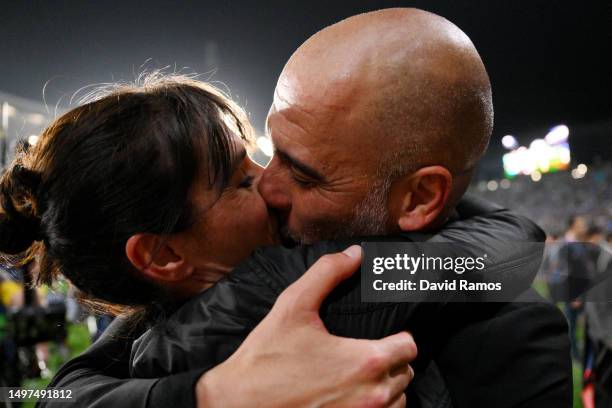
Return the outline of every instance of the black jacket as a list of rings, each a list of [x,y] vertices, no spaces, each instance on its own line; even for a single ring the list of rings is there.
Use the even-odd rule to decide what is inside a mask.
[[[521,406],[562,407],[571,405],[571,372],[565,321],[555,308],[544,303],[482,304],[369,304],[360,302],[358,279],[351,279],[336,290],[322,309],[322,317],[332,333],[353,337],[378,338],[407,328],[413,332],[419,348],[419,358],[415,365],[417,376],[409,391],[410,406],[447,407],[516,407]],[[343,249],[347,244],[324,243],[315,246],[292,249],[271,248],[258,252],[232,274],[199,297],[185,304],[178,312],[146,334],[133,348],[134,373],[143,376],[157,376],[181,372],[158,379],[127,379],[126,351],[132,337],[118,334],[117,325],[85,354],[64,366],[51,385],[75,388],[80,405],[117,406],[155,406],[193,404],[193,384],[202,372],[227,358],[272,306],[278,294],[305,271],[321,254]],[[466,200],[458,209],[460,219],[449,224],[433,238],[426,234],[407,234],[404,239],[435,239],[487,243],[502,251],[507,240],[522,241],[542,240],[542,233],[534,224],[507,211]],[[507,275],[528,287],[539,263],[528,256],[523,267]],[[526,254],[508,253],[506,259],[516,261]],[[196,345],[187,336],[198,335]],[[195,351],[187,353],[186,347],[197,347]]]

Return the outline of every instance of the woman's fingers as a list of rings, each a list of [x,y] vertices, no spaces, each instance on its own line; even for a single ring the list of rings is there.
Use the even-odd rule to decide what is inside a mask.
[[[391,400],[394,401],[402,395],[403,395],[405,390],[412,381],[414,377],[414,371],[410,365],[406,365],[396,369],[390,374],[388,381],[388,387],[390,388]]]
[[[417,346],[411,334],[407,332],[401,332],[382,339],[379,344],[382,350],[390,359],[390,363],[389,367],[391,371],[396,368],[402,368],[415,359],[417,355]]]

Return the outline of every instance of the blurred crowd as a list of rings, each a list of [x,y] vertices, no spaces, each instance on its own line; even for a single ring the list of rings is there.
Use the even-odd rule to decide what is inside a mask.
[[[612,219],[612,163],[597,163],[589,166],[587,171],[576,179],[576,174],[568,171],[544,174],[537,182],[526,176],[520,176],[510,180],[489,182],[482,181],[471,186],[470,192],[490,200],[527,216],[538,223],[549,235],[560,235],[564,233],[567,221],[573,215],[586,215],[589,223],[595,225],[606,231],[612,230],[610,223]]]

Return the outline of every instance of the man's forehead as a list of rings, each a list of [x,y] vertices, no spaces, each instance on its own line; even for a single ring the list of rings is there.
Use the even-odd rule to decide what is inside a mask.
[[[323,120],[317,120],[317,116],[293,106],[288,106],[279,112],[273,104],[268,116],[266,131],[272,140],[277,154],[281,159],[295,168],[302,169],[306,168],[311,171],[302,171],[302,173],[313,173],[321,176],[311,178],[323,181],[332,179],[341,162],[341,155],[339,150],[343,147],[333,142],[333,128],[324,125]]]
[[[355,107],[353,101],[337,97],[333,91],[320,92],[313,90],[308,93],[283,92],[277,87],[272,105],[266,123],[268,130],[272,133],[279,127],[285,130],[292,128],[292,133],[303,134],[309,139],[302,142],[306,143],[310,142],[323,143],[344,143],[343,136],[353,134],[351,128],[358,125],[351,117]]]
[[[283,72],[275,90],[273,102],[268,115],[267,130],[276,148],[303,157],[314,155],[326,168],[339,166],[354,167],[354,155],[357,150],[361,156],[367,150],[371,150],[370,126],[368,118],[369,111],[364,102],[363,87],[355,85],[354,81],[347,77],[337,77],[324,83],[313,81],[304,83],[303,78],[290,72]]]
[[[315,161],[326,155],[331,147],[321,139],[320,129],[308,125],[307,121],[303,112],[292,110],[286,110],[279,112],[270,112],[267,123],[266,130],[276,149],[292,155],[305,159],[312,156]]]

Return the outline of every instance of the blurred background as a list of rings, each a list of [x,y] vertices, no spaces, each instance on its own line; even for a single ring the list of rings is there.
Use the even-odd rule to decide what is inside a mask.
[[[365,11],[397,6],[411,6],[431,11],[450,19],[469,35],[481,54],[492,81],[495,110],[495,126],[488,152],[480,164],[470,191],[531,217],[545,229],[551,241],[590,241],[604,249],[593,258],[609,252],[612,206],[612,111],[610,103],[610,37],[606,10],[595,2],[543,1],[312,1],[306,2],[266,1],[195,2],[136,1],[75,2],[59,1],[0,2],[0,166],[8,164],[18,143],[35,144],[39,133],[54,117],[77,103],[78,99],[98,84],[119,81],[134,81],[141,71],[167,67],[171,71],[201,74],[201,79],[212,81],[246,109],[259,135],[255,159],[265,165],[272,153],[272,146],[262,131],[277,77],[292,52],[309,36],[340,19]],[[104,330],[111,318],[89,314],[74,301],[68,284],[36,290],[27,288],[27,273],[0,267],[0,385],[34,384],[43,386],[65,360],[81,352]],[[590,382],[585,323],[588,317],[583,304],[559,304],[569,319],[574,341],[575,377],[575,406],[582,406],[581,399]],[[550,282],[538,282],[540,291],[550,297]]]

